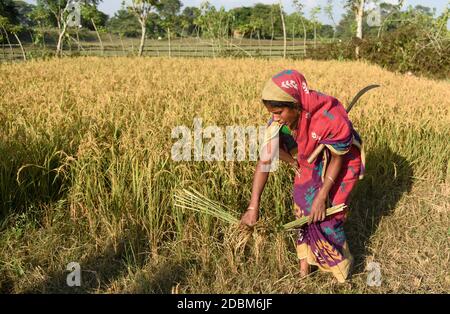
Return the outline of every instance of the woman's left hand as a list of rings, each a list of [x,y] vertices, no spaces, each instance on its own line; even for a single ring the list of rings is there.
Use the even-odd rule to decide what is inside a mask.
[[[322,221],[325,219],[326,215],[326,209],[325,202],[326,204],[326,199],[322,197],[321,197],[319,193],[314,199],[312,204],[310,218],[309,223],[314,222]]]

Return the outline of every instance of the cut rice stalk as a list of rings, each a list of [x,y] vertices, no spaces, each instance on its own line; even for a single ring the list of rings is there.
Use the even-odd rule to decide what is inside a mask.
[[[293,221],[289,223],[282,225],[283,229],[288,230],[303,226],[305,224],[309,221],[309,216],[305,216]],[[335,206],[334,206],[326,210],[326,216],[329,216],[343,211],[343,210],[348,206],[344,204],[340,204]]]

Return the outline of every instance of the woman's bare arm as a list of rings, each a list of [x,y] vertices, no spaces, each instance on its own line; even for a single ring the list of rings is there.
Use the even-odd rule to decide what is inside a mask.
[[[331,153],[331,158],[330,163],[326,171],[323,184],[320,190],[317,194],[313,201],[311,209],[311,217],[310,221],[315,222],[324,220],[326,216],[326,208],[325,204],[330,191],[336,180],[342,167],[343,161],[343,156]]]
[[[269,174],[267,167],[271,161],[264,161],[260,160],[257,164],[254,175],[253,180],[252,189],[252,193],[250,202],[246,212],[241,219],[241,223],[250,226],[254,225],[258,219],[259,215],[260,200],[268,178]],[[287,163],[291,166],[297,169],[297,161],[287,152],[281,148],[279,150],[279,159]]]

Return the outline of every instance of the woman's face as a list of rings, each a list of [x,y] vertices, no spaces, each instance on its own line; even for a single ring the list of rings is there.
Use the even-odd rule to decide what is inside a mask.
[[[287,107],[274,107],[269,105],[265,105],[268,111],[273,114],[273,119],[279,123],[288,125],[291,130],[295,129],[297,126],[299,115],[299,111],[300,110]]]

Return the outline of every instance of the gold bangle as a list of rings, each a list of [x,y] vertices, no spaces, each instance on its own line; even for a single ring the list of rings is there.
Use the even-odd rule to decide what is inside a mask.
[[[332,176],[327,176],[327,178],[331,180],[334,185],[335,183],[335,181],[330,177]]]

